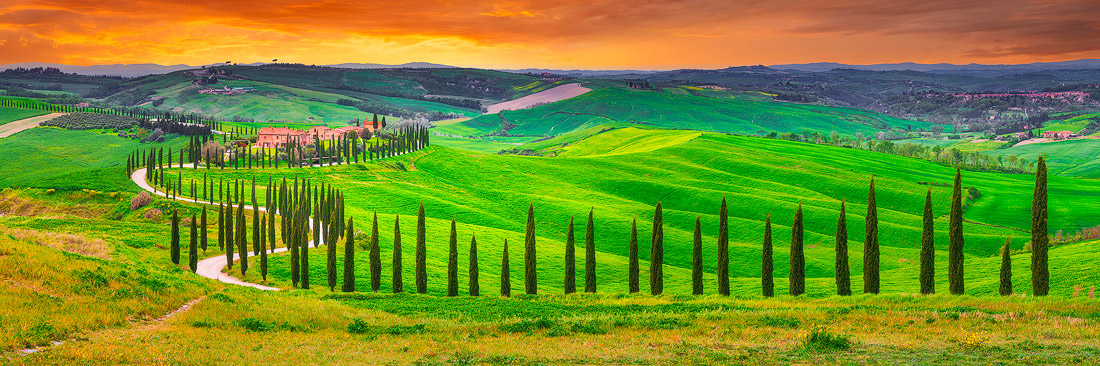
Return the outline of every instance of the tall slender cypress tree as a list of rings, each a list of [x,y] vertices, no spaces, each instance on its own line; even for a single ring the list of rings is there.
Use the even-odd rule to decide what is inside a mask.
[[[723,193],[719,215],[718,248],[717,258],[718,256],[717,270],[719,294],[723,296],[730,296],[728,265],[729,267],[728,240],[728,215],[726,198]]]
[[[377,211],[375,211],[373,215],[372,229],[371,231],[369,257],[369,267],[371,279],[370,282],[371,290],[374,292],[378,292],[380,288],[381,276],[380,278],[381,269],[378,224]]]
[[[217,237],[219,250],[223,250],[225,242],[225,222],[224,218],[225,216],[223,204],[219,202],[218,216],[217,220],[218,232]]]
[[[1012,275],[1010,249],[1010,245],[1011,239],[1007,239],[1002,250],[1002,260],[1000,270],[1000,283],[999,292],[1001,296],[1009,296],[1013,294]]]
[[[509,256],[509,248],[507,239],[505,239],[502,254],[501,275],[500,279],[501,279],[500,289],[502,297],[510,297],[511,293],[510,265]]]
[[[774,267],[773,256],[771,223],[769,214],[766,218],[764,235],[762,249],[762,264],[761,268],[762,274],[761,282],[762,286],[762,294],[765,298],[774,296],[774,282],[773,275]]]
[[[267,238],[271,253],[275,253],[274,252],[276,248],[275,229],[275,210],[269,209],[270,214],[267,218]]]
[[[251,193],[253,217],[253,255],[258,255],[261,250],[263,250],[259,244],[261,236],[263,232],[263,227],[259,223],[259,208],[256,195],[256,188],[255,179],[253,176],[252,183],[252,189]]]
[[[595,257],[596,254],[594,244],[594,225],[593,214],[594,208],[591,208],[586,229],[585,244],[586,253],[585,264],[585,292],[594,293],[597,291]]]
[[[261,235],[261,248],[263,248],[260,252],[260,271],[262,279],[266,281],[268,266],[267,249],[266,244],[265,235]],[[275,218],[273,216],[269,218],[265,213],[261,220],[261,225],[266,226],[269,220],[273,220]]]
[[[850,280],[848,245],[848,238],[846,220],[846,203],[843,199],[837,223],[835,251],[836,251],[835,269],[837,294],[841,296],[848,296],[852,294]]]
[[[395,219],[394,234],[393,256],[392,265],[392,289],[393,293],[399,293],[403,291],[402,264],[401,237],[400,232],[399,215],[396,215]]]
[[[477,248],[476,235],[472,235],[469,253],[469,266],[468,268],[469,280],[468,284],[470,296],[480,296],[479,276],[477,252]]]
[[[638,250],[637,233],[637,229],[636,218],[633,218],[628,251],[629,260],[628,265],[628,281],[629,293],[636,293],[640,291],[640,283]]]
[[[449,241],[448,272],[447,295],[453,297],[458,295],[458,272],[457,233],[455,219],[452,217]]]
[[[792,226],[792,235],[790,251],[790,265],[789,278],[790,286],[789,291],[790,295],[795,296],[802,295],[805,291],[805,264],[803,235],[804,235],[802,207],[800,203],[794,217],[794,222]]]
[[[347,224],[347,232],[345,236],[345,246],[342,291],[345,292],[355,292],[355,275],[354,271],[355,257],[354,217],[349,217]]]
[[[243,277],[246,273],[248,266],[247,258],[248,256],[248,249],[246,233],[246,223],[244,213],[244,202],[242,198],[239,202],[237,213],[237,237],[235,241],[239,249],[240,260],[240,269]]]
[[[426,293],[427,280],[426,267],[426,257],[425,216],[423,202],[421,201],[419,206],[418,213],[416,230],[415,269],[416,292],[422,294]]]
[[[695,224],[695,228],[693,238],[692,263],[692,287],[694,295],[703,295],[702,266],[702,249],[701,226],[701,216],[697,215],[697,219]]]
[[[202,209],[201,215],[200,228],[200,243],[202,251],[205,253],[207,249],[208,238],[207,231],[207,209],[205,204]]]
[[[309,213],[307,209],[303,209],[303,214],[299,224],[302,226],[300,244],[300,278],[302,289],[310,289],[311,284],[309,274],[309,236],[308,221]],[[303,206],[308,209],[310,199],[308,196],[303,196]]]
[[[229,269],[232,269],[236,250],[234,243],[236,239],[234,232],[234,218],[235,216],[232,201],[227,203],[223,218],[225,228],[224,232],[225,236],[225,247],[227,258],[227,265]],[[230,198],[232,197],[228,187],[226,187],[226,196]]]
[[[330,236],[326,238],[325,242],[326,246],[326,272],[329,288],[330,286],[330,291],[335,292],[335,288],[337,283],[337,276],[336,261],[337,257],[336,244],[336,240],[333,239],[334,235],[330,232]],[[345,244],[345,251],[349,247]]]
[[[537,294],[537,270],[535,226],[533,202],[529,207],[527,218],[525,241],[524,261],[525,267],[525,293],[531,295]]]
[[[656,204],[653,222],[650,262],[650,283],[651,295],[659,295],[663,293],[663,222],[661,201]]]
[[[563,289],[565,294],[571,294],[576,292],[575,279],[575,262],[574,239],[574,220],[571,215],[567,231],[567,235],[565,245],[565,264]]]
[[[193,273],[197,271],[198,254],[197,251],[198,250],[197,225],[197,218],[193,214],[190,226],[189,266]]]
[[[934,231],[934,218],[930,186],[926,194],[926,199],[924,209],[921,247],[920,256],[920,274],[919,278],[922,294],[935,294],[935,272]]]
[[[172,263],[178,265],[180,261],[180,254],[179,221],[177,210],[173,208],[172,212],[171,227],[171,233],[170,252]]]
[[[949,288],[951,294],[959,295],[964,293],[963,268],[963,255],[964,239],[962,233],[962,207],[961,168],[958,168],[956,173],[951,203],[949,219],[949,264],[948,268]]]
[[[1036,179],[1033,196],[1032,211],[1031,244],[1031,280],[1034,296],[1047,296],[1049,292],[1049,278],[1048,255],[1049,243],[1047,218],[1048,214],[1047,209],[1047,167],[1044,154],[1039,156],[1036,169]]]
[[[868,195],[867,214],[865,217],[865,229],[863,275],[864,279],[864,293],[879,294],[880,285],[879,270],[880,258],[878,235],[878,228],[877,207],[874,183],[874,179],[872,176]]]

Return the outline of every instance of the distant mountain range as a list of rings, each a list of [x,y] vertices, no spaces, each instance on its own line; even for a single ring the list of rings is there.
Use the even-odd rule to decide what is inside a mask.
[[[960,65],[944,63],[930,64],[922,64],[909,62],[899,63],[864,65],[856,65],[826,62],[801,64],[771,65],[770,68],[780,70],[794,70],[808,72],[822,72],[837,69],[851,69],[869,71],[896,71],[905,70],[942,73],[995,73],[1028,72],[1051,70],[1078,69],[1100,69],[1100,59],[1083,59],[1070,61],[1004,65],[1004,64],[991,65],[983,64],[970,64]]]
[[[4,65],[0,65],[0,69],[50,67],[57,68],[63,72],[85,75],[96,75],[132,77],[159,74],[164,74],[176,71],[201,68],[203,66],[197,66],[180,64],[174,65],[144,64],[123,64],[80,66],[51,63],[29,62]],[[451,66],[422,62],[413,62],[397,65],[392,65],[369,63],[345,63],[325,66],[362,69],[389,68],[453,68]],[[253,63],[249,64],[238,64],[246,66],[256,66],[261,65],[265,63]],[[223,64],[211,64],[210,66],[215,66]]]

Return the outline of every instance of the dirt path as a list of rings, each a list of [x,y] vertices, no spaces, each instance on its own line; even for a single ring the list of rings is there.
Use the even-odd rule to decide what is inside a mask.
[[[190,301],[182,305],[182,306],[155,319],[147,322],[141,323],[145,329],[158,326],[176,315],[187,311],[207,297],[204,296]],[[78,338],[86,338],[89,334],[80,334],[65,340],[59,340],[53,341],[48,345],[31,348],[21,349],[17,351],[20,354],[27,355],[39,352],[47,348],[60,345]],[[114,331],[110,329],[108,329],[92,333],[100,333]]]
[[[513,100],[491,105],[487,107],[487,114],[498,113],[504,110],[517,110],[529,108],[538,105],[550,103],[579,96],[592,90],[575,83],[559,86]]]
[[[0,138],[4,138],[25,130],[39,126],[41,122],[47,121],[60,116],[68,114],[69,113],[52,113],[48,114],[24,119],[0,125]]]

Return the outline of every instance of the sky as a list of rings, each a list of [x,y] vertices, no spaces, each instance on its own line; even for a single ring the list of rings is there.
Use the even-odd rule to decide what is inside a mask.
[[[325,1],[289,0],[4,0],[0,2],[0,63],[48,62],[78,65],[142,63],[203,65],[224,62],[289,62],[309,64],[430,62],[458,66],[490,68],[631,69],[718,68],[730,66],[822,62],[861,64],[904,62],[1010,64],[1100,57],[1100,0],[904,0],[882,1],[860,0],[541,0],[537,1],[433,0]]]

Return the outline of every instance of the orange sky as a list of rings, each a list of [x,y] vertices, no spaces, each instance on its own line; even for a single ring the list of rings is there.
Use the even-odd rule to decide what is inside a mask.
[[[23,62],[52,62],[82,65],[123,63],[206,64],[228,61],[243,63],[272,61],[313,64],[430,62],[453,65],[492,68],[545,67],[549,68],[634,69],[711,68],[739,65],[798,63],[826,61],[861,64],[898,62],[1019,63],[1100,57],[1100,0],[925,0],[919,1],[745,0],[587,0],[493,1],[471,0],[384,0],[380,1],[296,0],[231,1],[191,0],[4,0],[0,2],[0,64]]]

